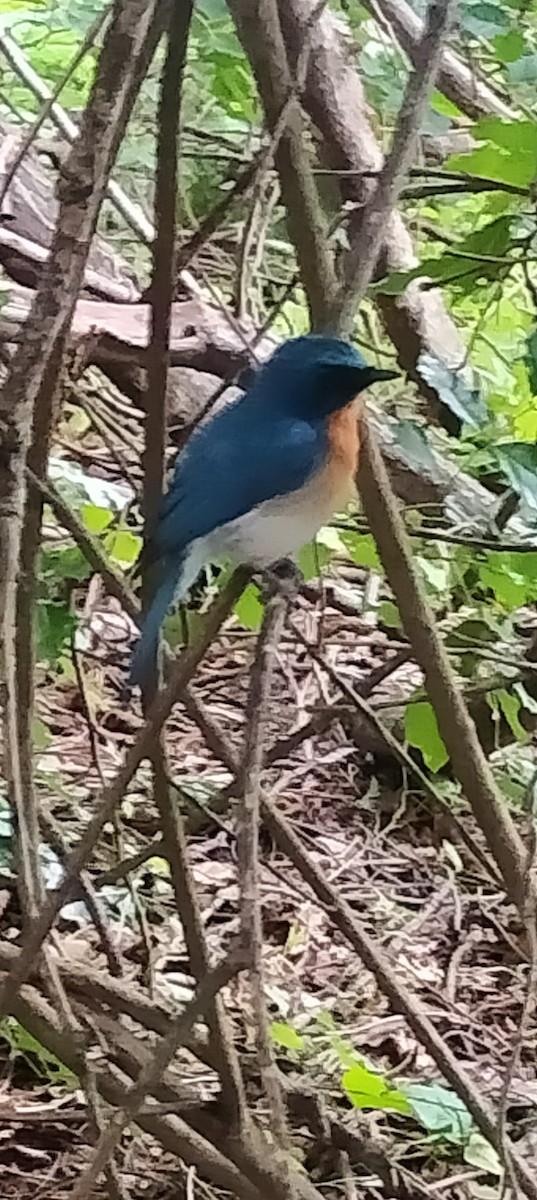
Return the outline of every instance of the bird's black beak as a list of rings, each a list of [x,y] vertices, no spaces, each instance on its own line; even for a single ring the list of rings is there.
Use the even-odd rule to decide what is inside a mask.
[[[398,373],[390,370],[378,369],[374,367],[369,367],[359,370],[359,374],[361,389],[365,389],[378,382],[393,380],[400,377]]]

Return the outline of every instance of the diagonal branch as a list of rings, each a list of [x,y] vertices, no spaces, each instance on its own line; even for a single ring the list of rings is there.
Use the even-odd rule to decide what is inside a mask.
[[[382,148],[371,125],[363,85],[356,68],[355,58],[334,14],[325,9],[311,32],[311,50],[302,98],[305,109],[322,137],[321,158],[331,171],[335,171],[342,205],[351,202],[356,215],[349,217],[348,239],[353,243],[358,233],[359,212],[371,193],[373,178],[381,171],[384,159]],[[436,356],[453,369],[465,362],[465,346],[437,288],[425,291],[414,280],[399,298],[378,294],[375,299],[390,338],[395,345],[400,366],[411,375],[430,405],[433,414],[445,416],[436,391],[427,385],[416,370],[419,357],[424,349]],[[383,244],[376,272],[411,270],[420,263],[401,213],[394,208],[385,221]],[[280,16],[290,59],[296,58],[316,0],[280,0]]]
[[[276,653],[283,629],[289,597],[280,588],[268,600],[257,642],[255,659],[251,671],[248,705],[249,719],[246,734],[242,797],[237,816],[237,834],[239,867],[241,938],[249,957],[249,976],[253,1011],[256,1026],[257,1054],[262,1079],[269,1104],[272,1136],[277,1147],[284,1149],[288,1143],[286,1112],[271,1042],[264,990],[262,913],[259,889],[259,857],[260,785],[264,756],[264,739]]]
[[[415,149],[426,106],[435,81],[444,42],[451,25],[456,7],[456,0],[431,0],[414,70],[409,80],[398,117],[391,147],[373,194],[362,210],[355,233],[355,239],[344,264],[344,281],[330,313],[329,326],[340,333],[350,331],[354,323],[356,308],[364,296],[372,277],[383,242],[385,223],[399,198]]]
[[[442,51],[438,76],[438,86],[443,93],[466,114],[474,119],[491,113],[507,120],[513,120],[515,114],[499,93],[479,77],[454,50],[444,46]],[[423,33],[423,22],[405,0],[363,0],[364,5],[374,18],[391,28],[396,39],[413,64],[417,65],[420,43]]]
[[[323,324],[335,295],[336,283],[333,257],[328,242],[328,228],[319,201],[319,197],[308,154],[304,121],[296,94],[281,28],[276,0],[228,0],[228,5],[244,48],[250,60],[262,101],[269,130],[273,134],[284,106],[289,106],[286,126],[279,141],[275,156],[291,239],[295,247],[313,324],[319,326]],[[312,28],[324,6],[324,2],[316,7],[312,16]],[[309,43],[307,36],[300,53],[307,53]]]
[[[71,1200],[87,1200],[94,1184],[109,1162],[128,1123],[135,1120],[146,1097],[152,1094],[177,1050],[186,1043],[195,1022],[211,1007],[218,992],[227,985],[244,964],[244,956],[232,952],[200,981],[194,997],[171,1023],[167,1032],[129,1090],[124,1100],[100,1135],[89,1165],[77,1181],[71,1193]]]
[[[223,591],[213,602],[196,641],[186,648],[172,673],[167,687],[157,695],[151,706],[141,730],[126,755],[122,766],[114,778],[103,791],[98,808],[66,864],[65,876],[55,894],[49,897],[37,916],[29,925],[22,943],[22,952],[0,991],[0,1019],[8,1010],[13,996],[30,973],[32,965],[60,910],[69,896],[74,882],[85,865],[106,823],[111,819],[139,765],[144,758],[150,755],[161,728],[188,684],[196,668],[249,579],[249,572],[243,568],[236,571]]]

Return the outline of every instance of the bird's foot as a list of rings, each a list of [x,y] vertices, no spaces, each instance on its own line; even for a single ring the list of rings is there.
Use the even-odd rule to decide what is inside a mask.
[[[303,579],[301,571],[291,559],[287,558],[273,563],[263,573],[261,585],[262,598],[265,602],[276,594],[283,594],[289,601],[295,596]]]

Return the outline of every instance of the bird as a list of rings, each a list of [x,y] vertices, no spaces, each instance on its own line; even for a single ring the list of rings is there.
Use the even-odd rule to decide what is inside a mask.
[[[371,367],[350,343],[335,337],[307,334],[285,340],[257,372],[239,400],[223,408],[196,429],[177,458],[169,488],[163,499],[154,535],[141,554],[156,576],[154,598],[142,621],[141,633],[131,660],[130,683],[143,685],[156,667],[161,626],[171,606],[184,600],[204,565],[224,558],[259,571],[296,554],[351,499],[358,462],[357,398],[370,384],[396,378],[395,372]]]

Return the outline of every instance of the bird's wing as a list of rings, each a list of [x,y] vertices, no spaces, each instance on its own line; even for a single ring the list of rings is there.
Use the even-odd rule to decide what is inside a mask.
[[[254,404],[248,408],[241,402],[223,411],[196,432],[177,462],[170,487],[164,499],[152,556],[159,558],[182,551],[190,542],[243,515],[267,499],[297,490],[322,466],[328,454],[328,439],[323,426],[299,420],[276,418],[256,413]]]

